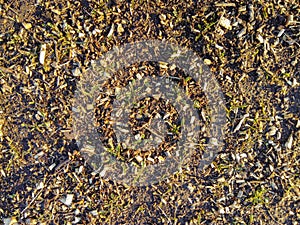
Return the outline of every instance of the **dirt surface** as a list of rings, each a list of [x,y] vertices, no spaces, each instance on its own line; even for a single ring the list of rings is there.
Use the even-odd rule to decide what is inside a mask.
[[[300,1],[206,1],[140,1],[48,0],[44,1],[0,0],[0,222],[4,224],[288,224],[295,225],[300,223],[300,58]],[[80,152],[72,131],[72,101],[77,84],[93,62],[117,45],[148,39],[168,40],[173,43],[190,48],[202,58],[218,81],[225,97],[227,125],[225,135],[225,146],[210,165],[199,171],[194,164],[201,156],[200,149],[191,160],[191,164],[162,182],[143,187],[130,187],[102,177],[93,171]],[[171,106],[145,98],[139,107],[149,106],[150,113],[156,110],[172,110]],[[147,154],[121,152],[121,159],[126,160],[146,158]],[[133,126],[143,126],[150,118],[139,119],[135,110],[131,118]],[[197,93],[193,97],[201,102],[198,108],[205,108],[205,103]],[[155,158],[164,157],[163,152],[151,150]],[[137,127],[134,132],[149,135],[144,129]],[[99,116],[99,121],[101,129],[106,129],[102,124],[106,118]],[[149,71],[157,69],[156,65],[145,64]],[[133,65],[126,73],[129,73],[140,65]],[[176,125],[176,115],[172,113],[174,122],[171,128]],[[187,84],[187,88],[193,93],[193,88]],[[98,115],[106,108],[101,106]]]

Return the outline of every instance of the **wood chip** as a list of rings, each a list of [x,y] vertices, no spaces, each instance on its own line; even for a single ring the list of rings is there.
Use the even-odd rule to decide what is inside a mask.
[[[291,149],[292,148],[293,140],[293,134],[290,134],[290,135],[286,143],[285,142],[285,146],[287,149]]]
[[[39,62],[42,64],[44,64],[45,60],[46,52],[46,44],[42,44],[41,47],[39,58]]]
[[[231,30],[232,29],[231,22],[230,20],[224,17],[221,17],[219,22],[220,26],[221,26],[229,30]]]
[[[67,194],[66,197],[61,199],[61,202],[68,206],[70,206],[72,203],[74,195],[72,194]]]

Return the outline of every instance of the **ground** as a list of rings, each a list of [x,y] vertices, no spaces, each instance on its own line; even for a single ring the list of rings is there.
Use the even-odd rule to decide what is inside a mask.
[[[290,224],[295,225],[300,223],[300,74],[300,4],[297,0],[211,1],[144,1],[48,0],[44,1],[0,0],[0,190],[0,223],[7,224],[245,224]],[[94,172],[83,156],[71,131],[73,126],[72,113],[72,101],[77,84],[94,61],[116,46],[148,39],[166,40],[193,50],[202,58],[216,78],[224,94],[226,111],[225,145],[211,164],[200,171],[191,164],[167,179],[149,186],[137,187],[128,186],[102,177]],[[146,99],[141,104],[153,104],[153,100]],[[196,161],[200,156],[199,151],[190,162]],[[158,158],[163,153],[154,151]],[[133,69],[139,65],[133,65],[127,72]],[[129,160],[137,155],[129,154]],[[103,119],[100,115],[99,122],[101,126]],[[150,69],[152,63],[144,65]],[[99,107],[99,115],[104,108]]]

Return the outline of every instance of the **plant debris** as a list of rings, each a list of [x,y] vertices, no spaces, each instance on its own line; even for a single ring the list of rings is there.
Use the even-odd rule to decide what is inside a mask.
[[[159,1],[146,2],[138,1],[68,0],[64,1],[48,0],[42,1],[0,0],[0,203],[0,220],[5,224],[288,224],[297,225],[300,220],[300,106],[300,3],[294,0],[280,1],[263,0],[247,2],[234,0],[226,1]],[[202,57],[219,83],[225,96],[227,123],[225,147],[210,165],[201,170],[197,166],[203,152],[201,146],[205,145],[204,137],[188,165],[162,182],[144,187],[129,187],[104,178],[99,173],[95,173],[82,156],[72,131],[72,100],[79,81],[94,62],[115,46],[147,39],[166,40],[190,48]],[[169,118],[176,125],[176,114],[172,112],[172,107],[156,99],[144,99],[133,111],[131,123],[138,138],[148,136],[147,123],[159,110],[165,111],[163,116],[171,110]],[[144,65],[133,65],[125,71],[120,71],[121,77],[107,84],[108,89],[128,82],[132,77],[141,78],[154,72],[171,76],[175,69],[163,64],[159,68],[147,61]],[[182,75],[178,82],[195,98],[195,104],[203,121],[203,135],[210,119],[207,113],[205,98],[197,86],[192,84],[187,75]],[[150,153],[120,151],[119,159],[151,164],[163,159],[169,153],[152,149]],[[109,99],[99,101],[98,120],[104,124],[110,109]],[[173,133],[180,132],[179,127],[173,126]],[[102,126],[103,132],[110,132],[109,127]]]

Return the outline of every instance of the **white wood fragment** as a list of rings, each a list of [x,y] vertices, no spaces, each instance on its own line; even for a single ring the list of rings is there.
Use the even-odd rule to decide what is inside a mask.
[[[193,124],[194,124],[195,120],[195,116],[192,116],[190,123]]]
[[[247,158],[248,157],[246,153],[241,153],[240,156],[242,158]]]
[[[2,129],[5,121],[3,120],[5,119],[0,119],[0,138],[4,136],[3,135]]]
[[[143,160],[144,159],[140,156],[138,155],[135,157],[138,162],[142,162]]]
[[[39,58],[39,62],[43,65],[45,61],[46,51],[46,44],[42,44],[41,47]]]
[[[245,183],[245,180],[239,179],[235,181],[237,182],[235,183],[239,183],[237,184],[241,183]]]
[[[300,118],[297,122],[296,128],[300,128]]]
[[[280,30],[280,31],[277,36],[277,37],[281,37],[285,31],[285,29],[284,29]]]
[[[113,35],[114,31],[114,29],[115,25],[113,23],[111,27],[111,28],[107,36],[109,38]]]
[[[79,223],[81,219],[80,217],[75,217],[73,222],[71,223],[75,224]]]
[[[246,33],[246,29],[244,28],[241,29],[241,30],[237,35],[238,38],[240,38]]]
[[[101,30],[100,30],[96,28],[96,29],[93,30],[92,33],[94,35],[98,33],[101,33]]]
[[[61,202],[68,206],[70,206],[72,203],[74,195],[72,194],[67,194],[66,197],[61,199]]]
[[[189,183],[188,186],[188,188],[191,193],[194,192],[195,188],[195,186],[193,186],[193,185]]]
[[[119,33],[123,33],[124,32],[124,28],[123,28],[122,24],[118,24],[117,29],[118,34]]]
[[[293,140],[293,134],[291,134],[288,139],[286,143],[285,142],[285,146],[287,149],[291,149],[292,148]]]
[[[81,72],[79,68],[78,67],[73,70],[72,71],[73,76],[77,77],[80,76]]]
[[[270,163],[269,167],[271,172],[275,171],[274,170],[274,168]]]
[[[204,59],[204,64],[207,65],[211,65],[212,63],[212,61],[208,59]]]
[[[97,216],[99,214],[97,210],[94,210],[90,212],[93,216]]]
[[[264,42],[264,41],[263,37],[259,34],[257,36],[258,41],[263,44]]]
[[[80,32],[78,35],[79,38],[81,38],[85,37],[85,34]]]
[[[2,176],[5,177],[6,177],[6,175],[4,171],[4,170],[1,169],[0,171]]]
[[[241,127],[241,126],[246,118],[250,116],[249,115],[248,113],[246,114],[245,114],[239,123],[236,127],[233,132],[234,133],[240,129]]]
[[[147,160],[153,163],[155,163],[155,160],[153,158],[149,157],[147,157]]]
[[[210,138],[209,143],[211,145],[217,146],[218,144],[218,140],[215,138]]]
[[[220,208],[219,213],[221,214],[225,214],[225,212],[223,208]]]
[[[223,46],[221,46],[217,44],[215,44],[215,47],[218,49],[223,50],[224,49]]]
[[[83,166],[81,165],[78,170],[78,174],[82,173],[83,169]]]
[[[240,190],[237,195],[237,198],[241,198],[243,195],[243,191]]]
[[[234,7],[237,5],[234,3],[215,3],[215,6],[218,7]]]
[[[24,28],[28,30],[28,29],[32,28],[32,24],[30,23],[23,23]]]
[[[232,29],[231,22],[230,20],[224,17],[221,17],[219,22],[220,26],[221,26],[229,30],[231,30]]]
[[[37,190],[43,189],[44,188],[44,184],[45,183],[41,182],[37,185],[37,188],[36,186]]]
[[[56,165],[54,162],[53,164],[49,166],[49,170],[53,170],[53,169]]]
[[[98,174],[102,177],[104,177],[106,173],[107,170],[105,166],[104,169]]]
[[[250,22],[254,20],[254,8],[252,4],[249,4],[249,20]]]
[[[136,74],[138,75],[136,75],[139,80],[140,80],[144,77],[139,73]]]
[[[269,131],[268,133],[270,136],[274,136],[276,134],[277,130],[278,129],[274,126],[272,126]]]

